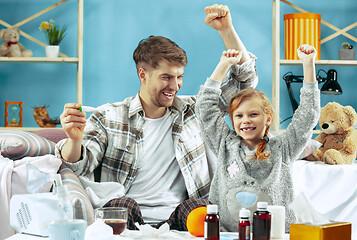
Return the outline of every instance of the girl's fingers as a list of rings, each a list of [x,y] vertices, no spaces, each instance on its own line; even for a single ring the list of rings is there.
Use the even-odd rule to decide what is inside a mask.
[[[228,57],[237,57],[240,53],[240,52],[234,49],[229,49],[225,51],[224,50],[224,55]]]
[[[298,49],[300,52],[308,55],[317,51],[315,49],[314,47],[307,44],[302,44],[304,45],[300,45]]]

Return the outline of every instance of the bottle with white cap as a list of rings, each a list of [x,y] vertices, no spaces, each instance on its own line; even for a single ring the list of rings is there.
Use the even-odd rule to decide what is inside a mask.
[[[239,240],[250,240],[250,212],[248,209],[242,208],[239,212],[239,222],[238,226]]]
[[[268,203],[266,202],[258,202],[257,205],[257,209],[258,210],[253,213],[253,240],[270,240],[271,222],[271,214],[267,209]]]
[[[207,240],[219,240],[220,238],[220,228],[218,210],[218,206],[216,205],[207,205],[207,214],[205,218],[204,227],[204,239]]]

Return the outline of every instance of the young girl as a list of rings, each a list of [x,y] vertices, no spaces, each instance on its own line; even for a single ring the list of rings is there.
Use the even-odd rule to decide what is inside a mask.
[[[283,205],[286,209],[286,228],[288,232],[290,223],[295,221],[294,213],[287,207],[293,199],[293,189],[289,166],[301,153],[312,136],[313,129],[318,122],[320,107],[320,93],[315,75],[315,63],[316,51],[312,46],[303,45],[298,48],[298,54],[303,64],[304,80],[300,98],[300,106],[295,112],[291,123],[284,133],[270,139],[268,137],[268,132],[273,120],[273,109],[268,99],[264,93],[252,88],[243,90],[234,95],[230,101],[230,107],[229,111],[234,131],[229,128],[224,119],[224,115],[218,106],[220,93],[220,82],[231,65],[239,62],[240,54],[233,49],[223,53],[221,59],[211,76],[201,88],[197,101],[196,112],[199,118],[205,141],[218,157],[218,162],[209,193],[209,199],[213,204],[218,204],[223,230],[238,232],[239,210],[244,207],[254,212],[258,201],[264,201],[271,205]]]

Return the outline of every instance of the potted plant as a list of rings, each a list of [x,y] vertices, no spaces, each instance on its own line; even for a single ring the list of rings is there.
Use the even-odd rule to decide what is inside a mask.
[[[346,42],[345,41],[342,45],[343,49],[339,49],[339,59],[342,60],[355,60],[356,52],[352,45]]]
[[[53,22],[55,21],[51,19],[50,20],[49,22],[45,21],[42,22],[39,28],[40,30],[44,32],[47,40],[48,44],[45,49],[46,51],[46,56],[50,58],[54,58],[58,57],[59,49],[59,45],[64,38],[65,37],[66,27],[61,27]]]

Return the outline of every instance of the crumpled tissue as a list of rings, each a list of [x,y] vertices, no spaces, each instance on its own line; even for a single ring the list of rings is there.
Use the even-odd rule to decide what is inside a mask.
[[[135,223],[136,226],[139,230],[138,234],[135,234],[137,231],[133,231],[127,230],[123,232],[121,236],[126,237],[133,237],[128,239],[142,239],[148,240],[153,239],[157,240],[158,239],[162,239],[168,240],[166,239],[175,240],[184,240],[191,239],[195,238],[193,237],[187,232],[182,232],[174,230],[170,230],[170,226],[166,223],[161,226],[157,229],[148,224],[139,225],[139,223]],[[134,238],[134,234],[135,235],[137,236]]]
[[[108,225],[101,219],[97,219],[96,221],[87,227],[85,236],[85,240],[113,240],[115,239],[115,235],[113,235],[113,228]]]
[[[296,217],[297,217],[298,223],[308,224],[315,225],[321,225],[331,223],[326,217],[322,215],[313,208],[309,201],[304,194],[304,193],[301,192],[294,200],[289,206],[295,213]]]
[[[135,225],[139,230],[140,231],[142,236],[154,238],[157,238],[161,236],[159,235],[163,235],[169,232],[170,230],[170,228],[168,224],[166,223],[162,225],[157,229],[148,224],[146,224],[140,225],[140,224],[136,222]]]

